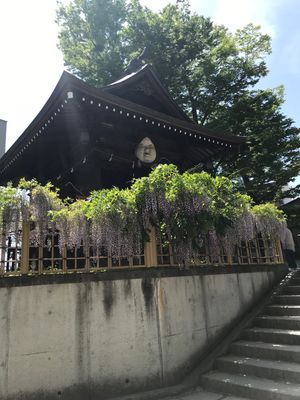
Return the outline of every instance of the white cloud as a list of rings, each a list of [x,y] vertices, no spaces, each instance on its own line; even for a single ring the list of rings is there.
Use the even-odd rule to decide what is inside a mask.
[[[261,25],[263,32],[268,34],[274,38],[276,34],[275,24],[271,23],[277,8],[282,2],[282,0],[190,0],[190,4],[192,11],[195,11],[200,14],[211,17],[216,24],[222,24],[233,31],[243,27],[249,23],[253,23],[257,25]],[[141,4],[156,11],[164,8],[169,3],[175,4],[177,0],[140,0]]]
[[[253,23],[262,27],[262,31],[274,38],[276,34],[275,25],[271,22],[279,0],[218,0],[216,5],[215,12],[213,19],[215,23],[224,25],[233,31],[246,25],[249,23]]]

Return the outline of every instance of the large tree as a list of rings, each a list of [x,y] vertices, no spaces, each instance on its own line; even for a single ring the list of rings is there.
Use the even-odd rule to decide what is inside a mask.
[[[69,70],[85,80],[93,84],[103,85],[119,78],[122,72],[124,63],[123,50],[123,42],[121,34],[126,18],[126,9],[124,0],[76,0],[66,4],[60,4],[57,13],[57,22],[61,28],[59,35],[59,46],[63,52],[65,64]]]
[[[141,6],[138,0],[71,0],[68,5],[60,4],[57,13],[57,21],[60,27],[59,46],[63,52],[66,66],[74,73],[92,84],[101,85],[109,83],[122,75],[130,59],[138,55],[147,46],[147,62],[151,63],[168,88],[174,98],[196,123],[247,137],[248,149],[228,161],[223,161],[219,166],[218,171],[236,178],[240,185],[240,189],[252,195],[257,202],[276,199],[281,196],[282,187],[295,178],[300,173],[299,136],[299,129],[295,128],[292,120],[283,115],[281,108],[283,97],[282,90],[254,90],[260,78],[268,74],[265,58],[271,51],[269,36],[262,34],[259,28],[251,24],[231,34],[224,26],[214,25],[210,19],[191,12],[187,0],[178,0],[176,5],[168,5],[160,12],[154,12],[147,8]]]
[[[268,200],[278,200],[287,195],[282,192],[286,184],[299,174],[299,129],[293,126],[293,121],[285,116],[280,109],[283,99],[283,87],[272,90],[257,90],[247,91],[237,97],[231,106],[225,107],[218,113],[219,126],[232,134],[238,130],[242,135],[247,137],[248,148],[236,155],[232,155],[229,160],[225,161],[222,166],[227,175],[237,179],[239,189],[248,193],[257,202],[262,202]]]

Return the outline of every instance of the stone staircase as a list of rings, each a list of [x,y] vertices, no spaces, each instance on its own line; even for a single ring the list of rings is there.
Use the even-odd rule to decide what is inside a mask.
[[[238,341],[232,343],[227,354],[216,359],[213,370],[201,376],[201,384],[204,389],[216,393],[216,392],[244,398],[262,400],[300,400],[300,276],[299,271],[295,271],[280,292],[273,297],[271,301],[254,320],[252,326],[244,330]]]

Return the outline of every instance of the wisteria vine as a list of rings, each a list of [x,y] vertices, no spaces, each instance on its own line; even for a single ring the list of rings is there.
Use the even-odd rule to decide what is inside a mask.
[[[273,238],[279,235],[285,220],[283,213],[274,204],[252,205],[251,198],[236,191],[230,179],[222,177],[213,178],[208,173],[179,173],[175,165],[159,165],[148,176],[135,180],[131,187],[123,190],[116,188],[93,191],[86,200],[61,200],[58,191],[51,184],[41,185],[35,180],[29,181],[22,179],[16,188],[10,184],[0,188],[0,229],[4,238],[12,232],[20,231],[24,222],[30,223],[32,244],[44,245],[49,230],[59,232],[59,245],[61,249],[90,246],[96,249],[100,249],[113,256],[125,257],[140,253],[151,226],[155,226],[157,233],[166,243],[170,243],[179,263],[188,264],[196,257],[205,241],[213,262],[223,250],[226,254],[232,254],[236,245],[246,242],[259,235],[264,238]]]

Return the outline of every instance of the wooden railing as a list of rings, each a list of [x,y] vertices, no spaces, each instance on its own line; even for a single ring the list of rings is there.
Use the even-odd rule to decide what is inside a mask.
[[[162,266],[175,266],[180,265],[178,258],[174,253],[171,245],[166,245],[156,233],[152,227],[149,237],[149,241],[145,242],[144,247],[141,253],[123,257],[112,256],[100,248],[95,249],[91,246],[81,246],[70,249],[66,248],[60,249],[58,232],[49,233],[46,237],[43,246],[30,244],[30,231],[29,224],[25,223],[20,231],[12,233],[7,237],[3,236],[0,251],[0,274],[5,275],[39,274],[54,273],[85,272],[101,271],[109,269],[157,267]],[[204,241],[199,253],[190,261],[190,265],[200,266],[209,265],[236,265],[259,264],[279,264],[283,262],[282,252],[279,240],[269,240],[259,237],[255,239],[236,246],[232,255],[220,250],[220,254],[209,254],[207,243]]]

